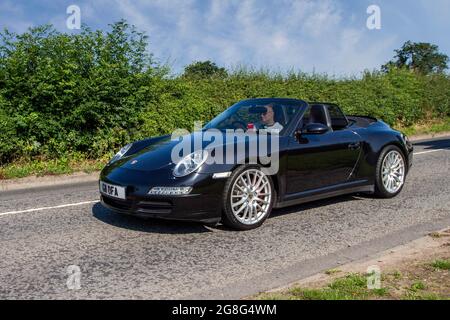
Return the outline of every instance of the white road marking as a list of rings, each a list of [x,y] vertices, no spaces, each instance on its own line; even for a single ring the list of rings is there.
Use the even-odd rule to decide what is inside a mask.
[[[414,155],[418,155],[432,153],[441,151],[445,151],[450,150],[450,149],[437,149],[435,150],[426,151],[422,152],[414,153]]]
[[[99,200],[96,200],[92,201],[88,201],[76,203],[60,205],[56,206],[48,207],[37,208],[29,209],[25,210],[15,211],[0,213],[0,216],[12,215],[17,214],[23,213],[27,213],[39,211],[54,209],[71,207],[84,205],[89,204],[97,203],[98,201]]]

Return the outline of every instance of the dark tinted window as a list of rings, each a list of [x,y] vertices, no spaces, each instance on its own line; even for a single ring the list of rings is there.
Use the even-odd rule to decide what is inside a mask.
[[[346,128],[348,125],[348,121],[347,119],[339,107],[334,105],[327,105],[328,109],[331,120],[331,122],[333,130],[340,130]]]
[[[328,126],[327,111],[327,106],[325,106],[321,104],[314,104],[309,107],[303,116],[299,124],[299,128],[302,129],[308,124],[315,123],[319,123]]]

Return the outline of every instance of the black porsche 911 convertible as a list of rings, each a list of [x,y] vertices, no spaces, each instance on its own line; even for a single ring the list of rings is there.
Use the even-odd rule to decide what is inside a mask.
[[[196,221],[211,225],[221,222],[235,229],[247,230],[259,227],[270,214],[273,208],[280,208],[319,199],[352,193],[375,193],[378,197],[391,198],[400,193],[412,163],[413,148],[407,137],[376,118],[360,116],[346,116],[337,105],[326,103],[313,103],[292,99],[252,99],[239,102],[228,109],[202,128],[192,133],[151,138],[130,144],[121,149],[101,172],[99,184],[102,204],[116,212],[151,218]],[[252,144],[257,150],[252,153]]]

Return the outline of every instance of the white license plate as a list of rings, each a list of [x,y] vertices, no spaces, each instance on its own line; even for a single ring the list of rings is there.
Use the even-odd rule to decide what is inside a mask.
[[[100,191],[101,193],[110,197],[126,200],[126,198],[125,187],[116,186],[114,185],[108,184],[102,181],[100,181]]]

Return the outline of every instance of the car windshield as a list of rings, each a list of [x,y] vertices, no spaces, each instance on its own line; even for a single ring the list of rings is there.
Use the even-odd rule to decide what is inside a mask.
[[[219,115],[206,125],[204,129],[232,130],[236,130],[240,129],[245,131],[250,130],[256,130],[265,129],[269,131],[274,131],[278,133],[283,134],[294,117],[307,104],[300,101],[284,101],[278,102],[274,100],[251,100],[241,102],[231,107]]]

